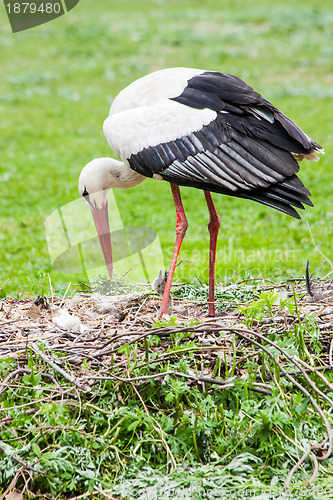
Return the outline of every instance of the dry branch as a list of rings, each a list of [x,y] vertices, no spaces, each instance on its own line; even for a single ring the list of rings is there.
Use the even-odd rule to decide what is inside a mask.
[[[278,367],[280,376],[284,377],[308,398],[313,408],[321,418],[326,429],[326,439],[319,444],[312,444],[306,452],[296,441],[292,443],[304,453],[287,476],[286,488],[290,483],[294,474],[305,460],[310,458],[313,464],[313,472],[307,484],[312,483],[318,475],[319,467],[318,462],[330,457],[332,449],[332,428],[321,407],[320,401],[325,401],[333,410],[333,402],[328,395],[333,387],[322,372],[333,367],[333,343],[331,336],[333,321],[333,312],[330,308],[332,292],[332,282],[322,283],[318,280],[311,280],[311,290],[320,291],[322,298],[316,303],[309,302],[305,295],[305,285],[303,280],[292,279],[289,283],[264,283],[262,289],[267,291],[289,287],[291,282],[297,288],[299,307],[298,315],[276,309],[277,314],[268,316],[250,328],[240,325],[242,320],[239,310],[234,309],[223,312],[223,317],[207,318],[204,304],[198,305],[199,301],[174,299],[174,308],[180,325],[154,326],[160,298],[153,296],[117,299],[116,306],[121,313],[116,317],[111,314],[115,307],[114,300],[110,297],[110,314],[103,300],[105,312],[101,313],[96,305],[96,299],[87,294],[74,298],[52,299],[52,308],[62,306],[78,318],[83,327],[80,333],[62,330],[52,323],[52,310],[41,310],[39,316],[30,316],[31,301],[17,301],[6,299],[0,313],[1,330],[0,343],[0,356],[17,357],[18,368],[4,377],[0,384],[0,394],[14,385],[23,374],[32,372],[27,365],[30,348],[37,357],[38,373],[52,382],[55,393],[50,395],[50,400],[78,407],[80,412],[92,404],[83,402],[88,395],[94,398],[105,380],[115,380],[119,384],[130,384],[139,398],[142,386],[151,380],[163,380],[166,376],[188,380],[189,384],[196,384],[204,391],[210,391],[212,385],[222,390],[234,388],[236,382],[242,381],[247,360],[260,361],[260,352],[265,353],[274,365]],[[299,358],[291,355],[268,337],[267,333],[273,328],[275,335],[282,335],[312,313],[317,319],[322,351],[310,365]],[[268,379],[269,383],[262,383],[260,373],[252,383],[246,383],[247,389],[264,395],[271,395],[273,383],[281,390],[278,380],[266,367],[264,382]],[[188,358],[190,352],[193,358],[190,374],[171,369],[168,363],[183,356]],[[193,344],[173,346],[173,339],[182,335]],[[70,383],[71,387],[61,388],[58,381],[59,376]],[[128,366],[134,351],[136,360],[130,374]],[[321,390],[310,377],[313,373],[320,379]],[[44,353],[37,344],[38,340],[44,342],[48,353]],[[156,426],[157,432],[165,449],[168,444]],[[141,376],[139,370],[149,366],[150,374]],[[32,406],[36,402],[5,409],[9,410]],[[306,340],[306,349],[311,352],[311,338]],[[74,399],[73,385],[78,399]],[[68,392],[71,399],[63,399]],[[277,357],[271,349],[280,353]],[[227,306],[231,304],[226,301],[222,301]],[[325,321],[321,318],[325,311]],[[154,342],[159,337],[160,343]]]
[[[74,376],[67,372],[51,359],[44,354],[36,345],[31,343],[32,344],[28,344],[28,345],[35,353],[36,354],[48,364],[56,371],[66,379],[72,383],[82,391],[85,392],[89,389],[84,386],[78,382]]]

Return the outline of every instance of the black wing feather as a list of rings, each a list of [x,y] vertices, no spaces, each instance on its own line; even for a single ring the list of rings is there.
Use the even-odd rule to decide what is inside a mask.
[[[271,207],[295,217],[300,218],[293,206],[302,209],[304,204],[313,206],[308,197],[311,194],[296,175],[300,166],[291,153],[308,155],[321,148],[287,117],[239,78],[231,75],[214,72],[205,72],[190,79],[182,94],[171,99],[184,105],[199,109],[208,108],[217,112],[216,119],[202,128],[176,140],[146,148],[129,158],[131,168],[148,177],[158,174],[165,180],[173,183],[253,200]]]

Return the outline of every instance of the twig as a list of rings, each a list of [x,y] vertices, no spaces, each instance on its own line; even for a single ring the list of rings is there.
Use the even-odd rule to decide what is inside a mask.
[[[100,489],[96,486],[94,486],[94,490],[95,490],[101,495],[107,499],[110,500],[117,500],[116,497],[113,496],[108,493],[104,490]],[[74,497],[75,499],[82,498],[83,498],[82,494],[80,497]],[[87,496],[86,494],[85,496]]]
[[[330,342],[329,353],[329,368],[332,369],[333,363],[332,357],[333,351],[333,340],[332,338]]]
[[[28,406],[34,405],[37,403],[45,402],[45,396],[44,398],[30,401],[30,402],[19,405],[8,407],[3,407],[0,409],[0,413],[3,412],[12,410],[16,410],[20,408],[24,408]],[[62,396],[68,392],[70,392],[74,389],[72,387],[62,392],[64,393],[60,395]],[[56,395],[52,395],[48,396],[48,400],[50,400],[57,396],[59,396],[59,394],[54,394]]]
[[[333,384],[330,383],[324,375],[317,370],[317,368],[311,366],[307,364],[307,363],[300,359],[298,359],[298,362],[308,370],[317,375],[333,393]],[[329,400],[329,405],[330,403],[333,408],[333,402],[332,400]]]
[[[64,296],[62,298],[61,302],[59,306],[59,310],[61,308],[64,302],[66,296],[71,286],[71,282],[70,281],[65,292]]]
[[[22,317],[12,320],[6,322],[0,323],[0,327],[8,325],[14,323],[26,320],[26,318],[23,318]]]
[[[314,466],[314,470],[312,475],[308,481],[307,480],[306,486],[308,486],[312,484],[316,478],[318,474],[319,470],[319,466],[317,458],[313,453],[310,453],[310,456],[313,462]]]
[[[91,497],[92,493],[92,492],[89,491],[85,493],[77,496],[71,497],[70,496],[68,500],[79,500],[87,497]],[[100,493],[102,492],[97,490],[95,491],[98,491]]]
[[[118,380],[119,382],[128,383],[132,384],[133,382],[142,381],[153,379],[161,377],[172,376],[176,376],[181,378],[185,378],[200,382],[212,384],[221,386],[226,389],[234,387],[235,383],[232,381],[227,382],[222,380],[212,378],[203,376],[197,376],[175,371],[167,371],[165,372],[160,372],[150,375],[146,375],[135,377],[128,378],[124,378],[114,375],[110,375],[105,377],[89,375],[80,377],[81,379],[100,380]],[[258,383],[252,383],[248,388],[256,392],[266,395],[272,395],[271,391],[263,389],[262,387],[266,387],[269,388],[269,386],[264,384]],[[238,381],[238,378],[233,379]]]
[[[299,368],[302,373],[304,377],[308,382],[311,388],[313,388],[318,395],[319,395],[327,401],[330,405],[333,410],[333,401],[317,387],[307,374],[305,370],[300,366],[301,360],[295,356],[293,356],[294,360],[294,362],[298,368]],[[317,375],[324,381],[326,380],[326,385],[330,386],[329,382],[328,382],[324,376],[318,372]],[[311,369],[311,367],[305,363],[308,369]]]
[[[315,242],[311,231],[310,226],[307,220],[306,222],[307,226],[309,231],[312,242],[314,246],[319,253],[329,264],[333,273],[333,265],[331,261],[320,251]]]
[[[0,291],[3,289],[9,280],[9,277],[3,284],[0,288]]]
[[[295,361],[295,356],[291,356],[283,349],[279,346],[262,335],[256,332],[251,330],[240,329],[234,328],[224,329],[230,331],[230,330],[234,331],[256,345],[265,352],[276,362],[274,355],[266,348],[261,344],[252,339],[243,333],[249,333],[253,335],[266,342],[279,351],[300,369],[303,375],[305,374],[305,370]],[[300,384],[279,364],[281,373],[285,376],[310,399],[312,404],[320,415],[325,424],[328,436],[329,448],[324,456],[319,459],[327,459],[331,452],[332,446],[332,431],[327,419],[319,406],[315,400],[305,388]],[[317,393],[321,395],[323,394],[307,376],[310,381],[310,385]],[[324,397],[327,398],[331,401],[329,397]]]
[[[22,471],[24,470],[24,467],[20,467],[16,472],[14,476],[6,490],[2,492],[1,496],[1,500],[10,498],[10,496],[13,492],[15,489],[18,479],[21,474],[23,475]]]
[[[223,286],[225,286],[231,282],[235,277],[251,269],[253,269],[253,266],[251,266],[249,267],[244,269],[238,272],[232,276],[225,282],[224,281]],[[245,281],[244,279],[243,281]]]
[[[8,389],[8,383],[10,379],[14,377],[18,374],[20,373],[24,373],[31,374],[32,370],[28,368],[18,368],[18,369],[9,374],[0,385],[0,396],[7,387]],[[56,385],[60,393],[63,393],[63,390],[53,375],[45,373],[41,372],[43,373],[40,373],[41,376],[49,379]],[[23,388],[27,386],[22,386],[10,384],[11,387],[18,387]],[[44,387],[43,390],[47,390]]]
[[[128,379],[130,382],[130,384],[140,400],[142,405],[144,409],[146,414],[149,415],[149,412],[145,403],[140,393],[133,382],[130,377]],[[128,374],[129,375],[129,370],[127,370]]]
[[[49,273],[48,272],[48,277],[50,289],[52,301],[52,305],[54,301],[54,293],[51,280]]]
[[[64,370],[56,363],[42,352],[35,344],[29,343],[28,345],[35,353],[36,354],[48,364],[56,371],[60,374],[66,379],[78,387],[81,391],[86,392],[90,389],[86,387],[77,382],[74,376]]]
[[[7,383],[8,385],[9,380],[16,376],[17,374],[22,373],[27,373],[28,370],[23,368],[18,368],[9,374],[3,381],[0,385],[0,396],[7,387]],[[31,373],[31,370],[30,371]]]
[[[330,456],[332,449],[332,430],[328,421],[326,417],[314,398],[311,395],[307,389],[306,389],[300,384],[284,370],[284,368],[279,364],[281,373],[285,376],[300,390],[309,398],[312,404],[317,411],[321,417],[325,425],[327,433],[328,443],[328,449],[322,456],[318,457],[317,456],[318,460],[322,460],[326,459]],[[291,358],[291,361],[295,363],[295,360],[290,356],[283,352],[283,349],[266,338],[256,332],[248,331],[249,332],[270,344],[282,352],[286,357]],[[274,355],[270,351],[253,339],[247,337],[249,341],[254,343],[265,352],[276,362]],[[245,330],[238,329],[238,334],[246,338],[246,337],[242,332]],[[311,387],[312,387],[316,390],[317,394],[319,390],[315,385],[311,383]],[[312,449],[321,449],[321,444],[317,447],[313,447]],[[302,372],[305,371],[301,368]],[[237,329],[232,329],[236,331]]]
[[[309,455],[310,455],[311,451],[311,447],[306,451],[304,452],[302,456],[292,468],[289,472],[285,483],[284,490],[286,491],[289,487],[291,480],[293,476],[296,471]]]
[[[171,375],[175,373],[174,371],[165,371],[167,372],[154,373],[156,374],[135,377],[129,378],[123,378],[113,374],[106,377],[96,376],[90,375],[82,376],[81,379],[100,380],[116,380],[120,382],[129,383],[135,382],[136,381],[147,380],[157,378],[162,376],[164,377],[168,375]]]
[[[44,475],[44,472],[40,470],[36,469],[30,465],[25,462],[17,456],[10,453],[9,455],[10,457],[11,458],[22,465],[25,469],[29,469],[38,474]],[[0,450],[4,453],[8,455],[8,450],[11,449],[8,445],[6,446],[5,446],[0,443]]]

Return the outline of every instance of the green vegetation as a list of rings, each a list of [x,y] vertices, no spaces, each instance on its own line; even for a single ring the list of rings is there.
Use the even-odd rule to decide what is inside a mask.
[[[33,340],[0,360],[0,496],[11,484],[29,498],[186,498],[333,499],[333,458],[319,462],[317,479],[309,489],[305,486],[327,446],[319,447],[326,434],[324,419],[332,426],[333,381],[329,353],[331,326],[318,325],[318,317],[301,312],[300,296],[290,288],[288,297],[279,296],[279,288],[265,289],[260,281],[248,281],[261,275],[271,280],[286,274],[302,277],[308,258],[312,269],[324,276],[332,270],[313,245],[305,220],[309,224],[318,249],[332,261],[333,225],[331,159],[333,155],[332,109],[333,39],[333,8],[331,0],[231,1],[203,0],[82,0],[70,13],[48,24],[12,35],[2,2],[0,8],[0,153],[0,295],[63,293],[68,292],[68,283],[86,282],[86,274],[62,274],[52,268],[45,239],[45,220],[51,213],[78,197],[77,182],[82,166],[95,157],[112,155],[101,128],[113,99],[122,88],[140,76],[164,67],[185,66],[211,69],[238,75],[294,120],[327,151],[318,163],[302,162],[300,177],[311,191],[315,208],[306,210],[300,222],[255,203],[214,195],[222,224],[218,244],[217,281],[229,283],[217,290],[219,321],[229,321],[229,329],[207,322],[204,333],[196,316],[186,325],[175,317],[152,326],[140,321],[141,305],[114,326],[101,326],[77,346],[77,335],[59,330],[53,339]],[[208,217],[203,193],[185,188],[181,190],[190,225],[175,276],[183,284],[174,289],[175,301],[184,297],[199,305],[207,301]],[[166,264],[170,261],[174,238],[175,215],[169,185],[149,180],[131,190],[114,192],[124,226],[147,226],[158,231]],[[133,324],[145,334],[143,339],[120,346],[110,338],[126,321],[127,335]],[[133,291],[133,286],[118,280],[112,292],[103,278],[98,276],[90,289],[105,294]],[[287,494],[282,493],[289,471],[312,443],[317,446],[295,472]],[[6,333],[7,320],[1,325],[1,344],[18,340]],[[239,273],[242,283],[237,285],[231,278]],[[103,344],[107,347],[107,355],[97,353]],[[225,388],[211,378],[227,384]],[[82,203],[82,215],[88,210]],[[206,374],[210,382],[199,378]]]
[[[0,440],[0,493],[9,486],[25,492],[26,498],[82,498],[174,499],[254,498],[322,499],[333,499],[333,458],[321,459],[328,452],[327,433],[331,433],[333,404],[332,373],[328,365],[327,344],[329,331],[311,315],[304,314],[304,303],[289,283],[283,286],[285,297],[278,300],[281,286],[272,291],[257,283],[247,283],[248,302],[235,307],[231,295],[229,316],[200,322],[196,320],[181,323],[175,317],[147,326],[148,296],[132,303],[130,316],[115,323],[118,332],[111,339],[108,329],[96,329],[86,333],[53,332],[58,341],[42,339],[37,341],[11,340],[7,348],[13,352],[0,361],[0,375],[4,385],[0,386],[1,429]],[[241,293],[243,286],[234,283],[225,289],[224,301],[227,305],[228,292]],[[145,318],[138,330],[138,309]],[[254,310],[260,326],[253,330]],[[188,300],[189,289],[184,288],[182,298]],[[300,459],[307,450],[309,454],[301,464]],[[46,309],[42,317],[51,319]],[[290,483],[284,496],[285,481]],[[299,466],[289,475],[296,462]]]
[[[332,155],[332,90],[331,86],[333,13],[331,1],[300,0],[275,2],[264,0],[253,2],[209,0],[203,3],[198,0],[142,1],[82,1],[68,14],[48,24],[13,35],[10,31],[3,4],[0,8],[0,50],[1,68],[0,91],[1,204],[0,287],[8,280],[1,293],[30,292],[28,281],[34,272],[49,273],[54,289],[86,278],[82,275],[63,275],[52,269],[46,246],[44,224],[46,217],[61,206],[77,198],[77,180],[82,166],[93,158],[112,154],[103,136],[102,124],[113,98],[126,84],[155,69],[173,66],[186,66],[220,70],[240,76],[291,117],[310,135],[325,147],[326,155],[317,163],[303,162],[301,178],[312,191],[315,208],[307,210],[303,217],[309,221],[317,246],[330,258],[333,222],[331,197],[330,162]],[[303,275],[306,261],[310,259],[312,268],[327,273],[329,269],[313,246],[306,224],[254,203],[215,195],[216,204],[221,216],[222,226],[219,238],[217,276],[221,282],[245,268],[252,267],[252,275],[270,277],[287,273]],[[175,220],[169,185],[148,180],[129,192],[117,191],[115,195],[124,225],[149,226],[158,231],[167,264],[172,249]],[[182,281],[195,282],[194,270],[200,279],[207,283],[208,238],[206,205],[199,191],[184,188],[182,192],[189,221],[189,229],[180,257],[190,260],[177,268],[176,277]]]

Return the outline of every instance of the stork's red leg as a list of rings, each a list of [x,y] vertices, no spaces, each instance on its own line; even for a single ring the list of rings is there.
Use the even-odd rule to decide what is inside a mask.
[[[181,245],[187,229],[188,224],[181,198],[179,187],[178,185],[170,184],[174,201],[176,212],[176,238],[172,257],[171,261],[168,275],[162,300],[160,311],[160,316],[163,316],[165,314],[167,306],[172,282],[179,253]]]
[[[219,230],[220,224],[220,219],[215,207],[210,191],[204,191],[205,196],[209,212],[210,217],[208,225],[208,229],[210,234],[209,266],[209,313],[208,311],[209,316],[215,316],[215,268],[216,252],[217,238]]]

